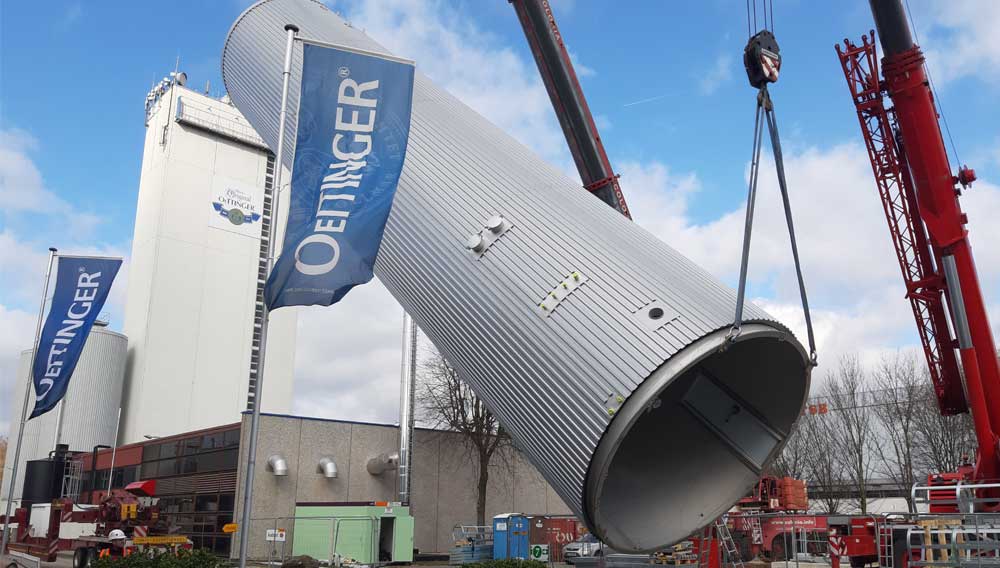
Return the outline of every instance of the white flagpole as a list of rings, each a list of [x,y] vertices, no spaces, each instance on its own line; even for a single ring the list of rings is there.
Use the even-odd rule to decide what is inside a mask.
[[[33,389],[33,370],[35,361],[38,356],[41,331],[49,284],[57,249],[53,247],[49,248],[50,255],[42,295],[40,302],[33,348],[32,363],[29,367],[28,376],[22,408],[18,436],[16,441],[4,519],[2,539],[0,539],[0,556],[6,553],[9,538],[8,534],[21,448],[26,420],[30,395]]]
[[[53,449],[59,444],[60,435],[63,421],[64,411],[64,400],[60,400],[58,404],[58,410],[53,443]]]
[[[109,470],[109,477],[107,494],[109,497],[112,487],[112,483],[115,461],[118,439],[120,425],[121,411],[121,407],[119,407],[116,421],[115,438],[112,442],[112,449],[111,462]],[[93,461],[97,459],[96,452],[92,457]],[[93,482],[91,484],[93,487]]]
[[[265,302],[263,312],[255,389],[245,470],[241,518],[238,528],[240,538],[239,555],[239,568],[246,568],[250,530],[250,520],[253,492],[254,474],[263,388],[264,369],[269,318],[269,310]],[[266,265],[266,278],[270,275],[274,258],[276,225],[280,211],[279,204],[281,185],[287,104],[293,48],[298,27],[288,23],[284,28],[287,33],[287,39],[284,63],[279,127],[276,156],[276,164],[274,177],[271,221],[268,241]]]

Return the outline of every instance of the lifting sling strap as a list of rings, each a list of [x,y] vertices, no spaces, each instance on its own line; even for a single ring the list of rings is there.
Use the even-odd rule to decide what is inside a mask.
[[[816,366],[818,359],[812,323],[796,240],[785,174],[781,147],[773,104],[766,84],[776,81],[780,67],[780,58],[774,36],[769,31],[763,31],[751,38],[745,51],[744,60],[751,84],[758,88],[752,158],[749,177],[749,183],[738,289],[734,321],[728,337],[733,342],[740,336],[743,319],[749,254],[752,232],[764,126],[765,121],[771,142],[778,183],[782,199],[791,248],[808,337],[810,365]]]

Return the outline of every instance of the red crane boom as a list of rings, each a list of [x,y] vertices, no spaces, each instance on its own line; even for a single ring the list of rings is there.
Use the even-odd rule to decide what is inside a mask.
[[[618,175],[614,173],[565,46],[557,26],[548,0],[510,0],[516,12],[561,126],[585,188],[630,219],[632,219],[618,180]]]
[[[960,193],[975,180],[974,171],[962,166],[957,175],[952,175],[921,50],[913,41],[901,0],[869,0],[885,57],[880,81],[873,31],[859,46],[847,40],[837,50],[857,111],[882,201],[942,413],[953,414],[971,410],[980,452],[972,478],[982,481],[998,480],[997,434],[1000,430],[1000,367],[965,225],[968,221],[959,204]],[[954,351],[958,347],[965,389]],[[947,306],[950,310],[954,339],[949,331]],[[887,108],[886,95],[893,106]]]
[[[882,84],[878,79],[878,63],[872,31],[870,36],[863,37],[860,47],[845,39],[845,49],[837,48],[854,101],[893,243],[902,273],[941,412],[946,415],[962,413],[968,410],[948,323],[948,317],[943,296],[946,288],[943,277],[936,269],[935,258],[920,216],[906,158],[894,135],[897,130],[894,109],[885,107]]]

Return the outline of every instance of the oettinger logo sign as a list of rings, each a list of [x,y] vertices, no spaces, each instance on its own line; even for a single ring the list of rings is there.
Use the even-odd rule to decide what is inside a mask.
[[[255,238],[260,236],[263,201],[263,189],[244,182],[221,176],[214,176],[210,202],[210,218],[209,225],[216,228]]]

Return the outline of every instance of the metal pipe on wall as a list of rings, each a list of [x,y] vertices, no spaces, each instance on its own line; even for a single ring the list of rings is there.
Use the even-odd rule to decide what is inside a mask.
[[[339,473],[334,458],[330,456],[324,456],[317,462],[317,473],[322,474],[325,478],[334,479],[338,477]]]
[[[366,469],[370,475],[378,476],[387,471],[398,469],[399,463],[399,454],[395,453],[382,453],[368,459],[366,465]]]
[[[736,299],[734,291],[633,222],[587,194],[573,181],[417,71],[407,156],[375,267],[375,274],[508,431],[519,448],[565,502],[601,540],[620,551],[649,551],[677,542],[722,514],[744,494],[778,453],[805,403],[811,373],[807,353],[789,330],[757,306],[747,305],[739,341],[727,341]],[[271,148],[278,148],[278,131],[284,129],[285,167],[290,166],[298,114],[299,88],[288,90],[288,115],[280,117],[283,25],[298,23],[303,38],[381,53],[388,51],[359,29],[350,26],[319,2],[308,0],[266,0],[248,8],[229,31],[222,58],[223,79],[235,104]],[[293,52],[292,85],[302,82],[302,50]]]
[[[406,504],[410,502],[412,437],[414,428],[416,375],[417,367],[417,348],[418,330],[416,322],[409,315],[404,313],[400,393],[400,439],[398,473],[398,498],[400,502]]]

